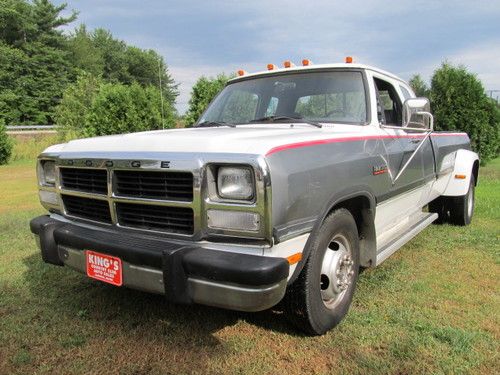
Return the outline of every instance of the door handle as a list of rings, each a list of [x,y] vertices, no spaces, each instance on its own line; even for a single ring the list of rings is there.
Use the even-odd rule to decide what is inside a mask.
[[[416,144],[421,142],[423,140],[419,139],[414,139],[410,140],[410,143],[412,143]]]

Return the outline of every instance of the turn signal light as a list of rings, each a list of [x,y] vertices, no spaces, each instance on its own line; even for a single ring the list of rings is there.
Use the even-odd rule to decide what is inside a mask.
[[[294,64],[289,60],[285,60],[283,64],[285,68],[295,67],[294,66],[296,65]]]
[[[345,63],[353,63],[353,57],[351,56],[347,56],[345,59]]]
[[[313,64],[311,60],[307,59],[303,59],[302,61],[302,65],[305,66],[309,66]]]
[[[269,70],[273,70],[277,69],[277,66],[273,64],[269,63],[271,64],[267,64],[267,69]]]
[[[296,253],[286,258],[289,264],[292,265],[298,263],[302,258],[302,253]]]
[[[466,179],[466,175],[460,174],[456,174],[455,177],[455,179]]]
[[[248,73],[244,70],[238,70],[237,72],[238,76],[242,76]]]

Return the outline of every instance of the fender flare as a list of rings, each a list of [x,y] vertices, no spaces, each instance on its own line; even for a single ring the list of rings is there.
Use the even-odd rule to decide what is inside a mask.
[[[445,196],[462,196],[468,193],[471,177],[474,174],[476,186],[478,181],[479,158],[478,154],[472,151],[464,149],[461,149],[456,151],[454,167],[452,171],[447,185],[442,195]]]
[[[343,191],[335,193],[323,211],[318,217],[311,231],[303,250],[301,259],[295,268],[294,272],[288,282],[289,285],[295,281],[302,270],[311,252],[311,244],[318,232],[321,225],[326,217],[334,208],[351,199],[361,197],[365,198],[369,201],[369,206],[365,213],[368,217],[364,218],[364,221],[366,221],[370,224],[371,228],[368,228],[368,235],[366,241],[370,244],[362,251],[368,254],[360,254],[361,258],[368,259],[364,264],[374,264],[376,256],[376,236],[374,223],[376,206],[376,201],[375,196],[372,191],[368,186],[360,186],[356,187],[351,187]]]

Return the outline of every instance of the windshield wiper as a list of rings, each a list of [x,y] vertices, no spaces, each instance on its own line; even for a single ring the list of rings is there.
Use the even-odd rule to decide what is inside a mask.
[[[197,127],[217,127],[222,126],[235,127],[235,125],[231,123],[229,123],[222,121],[204,121],[194,126]]]
[[[305,123],[322,129],[322,125],[320,123],[304,119],[299,117],[281,116],[267,116],[261,118],[252,120],[250,121],[251,123],[260,122],[269,122],[286,121],[300,122]]]

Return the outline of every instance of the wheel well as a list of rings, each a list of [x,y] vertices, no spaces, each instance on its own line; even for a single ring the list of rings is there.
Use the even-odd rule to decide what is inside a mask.
[[[330,213],[339,208],[346,208],[353,216],[358,230],[360,241],[360,262],[362,267],[369,267],[375,264],[376,254],[376,236],[374,223],[375,215],[374,207],[372,209],[370,200],[365,196],[360,195],[342,201],[335,204],[330,211]]]
[[[478,178],[479,162],[480,161],[476,160],[473,165],[472,172],[473,175],[475,180],[474,179],[476,187],[477,186],[478,180]]]

